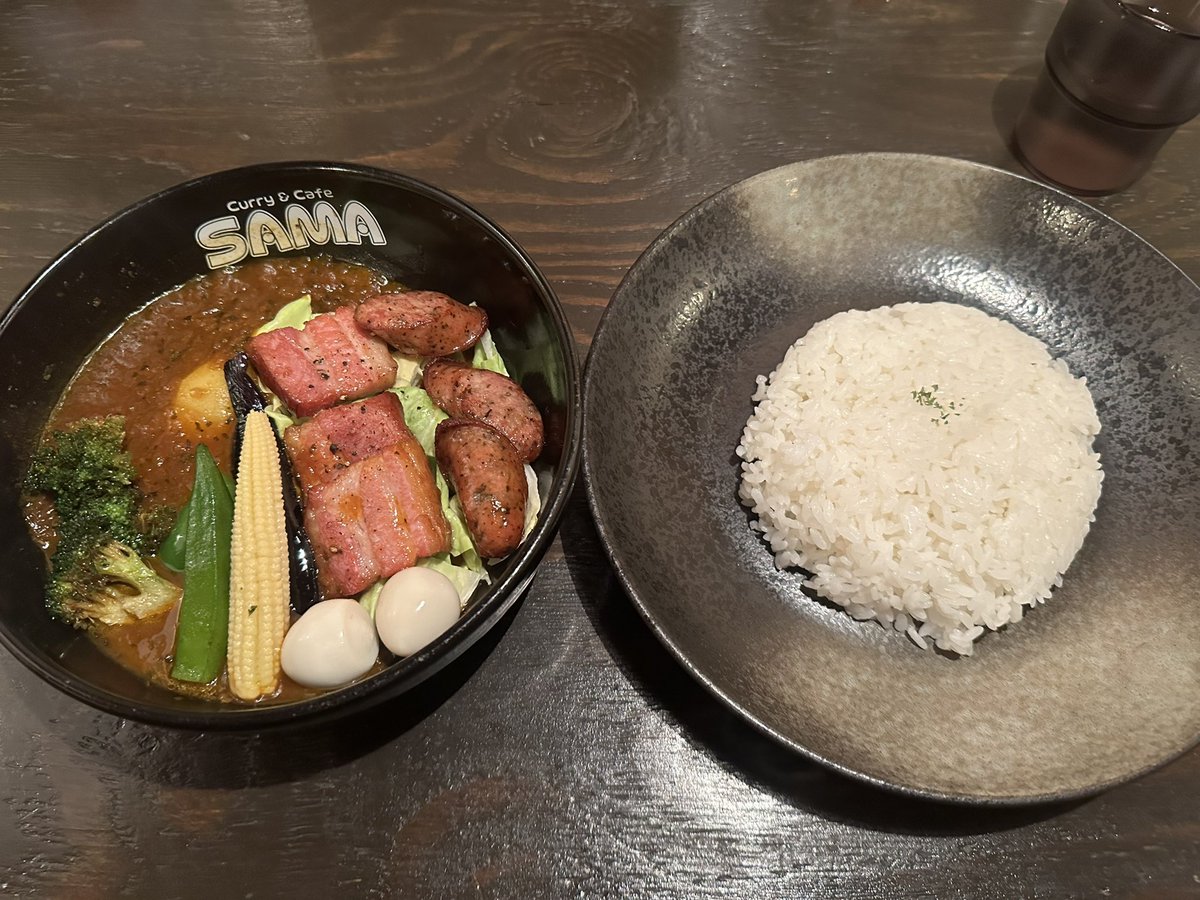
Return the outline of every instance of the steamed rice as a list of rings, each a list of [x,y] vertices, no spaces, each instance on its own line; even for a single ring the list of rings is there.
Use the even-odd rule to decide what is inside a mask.
[[[807,585],[860,620],[874,619],[907,634],[923,648],[929,639],[941,649],[968,656],[983,631],[1021,620],[1023,608],[1046,600],[1080,548],[1093,518],[1103,475],[1091,442],[1101,428],[1085,379],[1072,377],[1064,362],[1052,359],[1043,343],[978,310],[947,303],[911,303],[865,311],[845,311],[819,323],[792,346],[770,378],[759,376],[754,409],[737,452],[743,461],[740,498],[751,509],[779,567],[805,569]]]

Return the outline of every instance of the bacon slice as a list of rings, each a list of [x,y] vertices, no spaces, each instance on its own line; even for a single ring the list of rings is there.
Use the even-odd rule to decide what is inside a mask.
[[[380,569],[364,519],[359,484],[360,468],[352,465],[330,482],[319,487],[306,498],[305,525],[317,559],[319,579],[324,595],[328,598],[352,596],[364,590],[378,580]]]
[[[352,595],[429,555],[446,552],[450,545],[450,528],[441,510],[439,495],[425,454],[414,436],[405,428],[397,441],[384,450],[334,471],[329,479],[307,492],[305,522],[316,554],[322,587],[328,597]]]
[[[357,325],[352,306],[343,306],[332,312],[316,316],[301,329],[283,328],[252,337],[245,348],[263,382],[298,416],[307,417],[342,400],[359,398],[380,392],[393,384],[396,376],[396,364],[386,344]]]
[[[320,410],[311,420],[286,428],[283,438],[294,468],[305,492],[330,479],[340,470],[358,461],[366,459],[394,445],[408,433],[401,404],[394,393],[384,392],[368,399]]]
[[[389,483],[393,484],[407,514],[407,521],[416,559],[449,551],[451,534],[449,525],[442,510],[440,496],[434,481],[432,469],[423,449],[415,437],[406,430],[405,437],[392,446],[389,454],[384,454],[382,465],[385,473],[390,473]]]

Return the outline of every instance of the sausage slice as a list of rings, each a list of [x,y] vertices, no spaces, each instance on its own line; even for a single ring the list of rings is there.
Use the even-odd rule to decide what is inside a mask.
[[[482,336],[488,325],[487,313],[479,307],[465,305],[442,293],[431,291],[409,291],[375,296],[361,303],[355,310],[355,320],[362,327],[404,354],[426,357],[446,356],[472,347]]]
[[[452,485],[462,507],[468,531],[480,556],[490,559],[502,557],[512,552],[521,541],[525,520],[527,486],[523,465],[510,441],[487,424],[473,420],[449,419],[438,424],[435,437],[435,454],[439,466]]]
[[[512,442],[523,462],[532,462],[540,454],[543,444],[544,433],[541,415],[529,397],[515,381],[498,373],[473,367],[449,359],[436,359],[425,366],[422,384],[436,404],[454,418],[474,419],[490,425]]]

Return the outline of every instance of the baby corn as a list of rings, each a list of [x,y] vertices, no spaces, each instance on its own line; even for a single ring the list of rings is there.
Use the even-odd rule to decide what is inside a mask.
[[[278,450],[274,433],[266,413],[255,409],[246,418],[239,461],[232,532],[230,602],[227,666],[230,691],[243,700],[253,700],[276,691],[280,677],[280,651],[289,620],[289,577],[288,554]]]

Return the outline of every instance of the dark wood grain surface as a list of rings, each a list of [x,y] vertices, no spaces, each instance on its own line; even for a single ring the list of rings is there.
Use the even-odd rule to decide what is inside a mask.
[[[614,580],[579,485],[556,542],[523,601],[478,648],[415,694],[334,727],[259,736],[198,735],[148,728],[93,711],[53,691],[8,655],[0,656],[0,895],[57,897],[398,896],[614,897],[1176,897],[1200,895],[1200,755],[1193,753],[1140,780],[1078,804],[978,811],[909,800],[851,782],[772,744],[714,701],[656,642]],[[681,212],[722,186],[768,167],[817,155],[879,149],[947,154],[1019,171],[1004,137],[1030,86],[1060,4],[1033,0],[881,0],[612,2],[608,0],[450,0],[434,5],[379,2],[59,3],[9,1],[0,5],[0,304],[7,302],[61,247],[120,206],[196,174],[269,159],[326,158],[374,163],[432,181],[473,202],[523,242],[565,302],[582,356],[612,291],[642,249]],[[1200,123],[1178,132],[1147,177],[1124,194],[1095,203],[1160,248],[1194,278],[1200,276]]]

